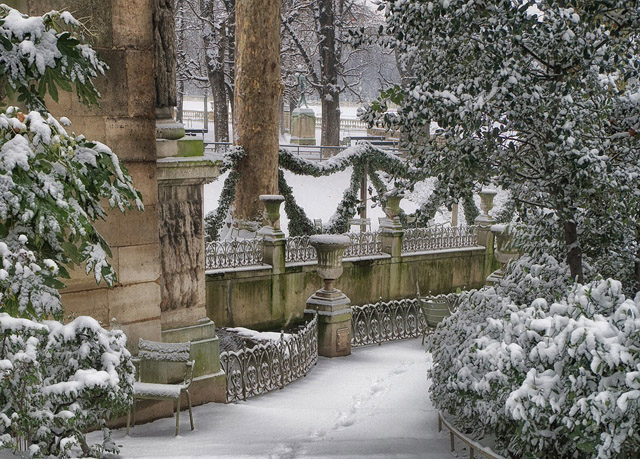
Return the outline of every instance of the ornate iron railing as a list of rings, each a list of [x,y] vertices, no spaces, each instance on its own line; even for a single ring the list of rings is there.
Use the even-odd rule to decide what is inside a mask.
[[[289,237],[286,242],[285,251],[285,262],[289,263],[311,261],[317,259],[317,254],[315,248],[309,244],[309,236],[305,235],[301,236]]]
[[[227,402],[242,400],[281,388],[307,374],[318,359],[317,324],[316,316],[298,332],[292,335],[281,336],[280,340],[258,345],[254,347],[235,352],[231,351],[221,353],[220,358],[222,367],[226,374],[227,386]]]
[[[382,251],[381,232],[370,232],[348,233],[344,234],[351,238],[351,245],[345,249],[344,258],[360,257],[380,254]],[[296,236],[288,238],[286,244],[285,261],[289,263],[311,261],[318,259],[315,249],[309,244],[309,236]]]
[[[351,245],[346,248],[344,254],[344,258],[368,256],[371,255],[376,255],[382,253],[382,248],[381,233],[377,231],[373,232],[347,233],[351,240]]]
[[[385,302],[381,301],[376,303],[359,306],[352,306],[352,346],[355,347],[423,336],[431,329],[427,321],[429,314],[428,310],[430,303],[444,303],[449,311],[453,312],[458,306],[460,295],[455,293],[451,294],[396,300]]]
[[[352,346],[360,346],[421,336],[426,329],[427,325],[421,313],[419,301],[415,299],[409,299],[395,300],[352,307]]]
[[[460,226],[458,227],[439,227],[419,228],[405,229],[402,241],[402,252],[406,253],[430,250],[438,250],[452,248],[460,248],[473,247],[477,245],[477,226]]]
[[[208,243],[206,247],[205,258],[205,269],[236,268],[234,267],[261,265],[263,262],[263,239],[259,238],[253,239],[236,239],[221,241],[216,241]]]

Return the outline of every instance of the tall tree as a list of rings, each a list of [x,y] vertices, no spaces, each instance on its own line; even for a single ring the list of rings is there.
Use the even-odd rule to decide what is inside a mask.
[[[414,77],[407,86],[389,90],[383,103],[373,104],[367,119],[372,120],[386,110],[388,99],[401,104],[397,119],[389,121],[406,131],[417,165],[431,168],[452,197],[477,184],[491,181],[510,190],[519,204],[521,216],[537,226],[539,239],[558,234],[573,278],[583,280],[583,252],[598,250],[592,243],[604,228],[614,229],[612,222],[638,221],[626,196],[638,196],[639,152],[631,124],[638,121],[639,2],[626,0],[489,0],[485,1],[459,0],[424,1],[388,0],[386,31],[402,62],[412,69]],[[616,239],[623,244],[616,249],[635,257],[636,248],[621,232],[635,234],[635,227],[629,224],[616,228]],[[431,120],[438,124],[437,142],[422,135]],[[601,205],[607,195],[609,206]]]
[[[236,187],[233,219],[241,221],[262,221],[262,205],[259,199],[259,194],[275,194],[278,190],[278,153],[279,141],[278,130],[279,100],[282,89],[280,70],[280,2],[269,0],[236,0],[236,27],[234,113],[234,143],[243,147],[246,154],[238,164],[237,171],[241,177]]]
[[[320,93],[322,109],[322,124],[321,145],[340,145],[340,108],[337,64],[338,60],[336,45],[334,10],[333,0],[317,0],[315,8],[318,36],[318,47],[320,58],[320,72],[321,76]]]

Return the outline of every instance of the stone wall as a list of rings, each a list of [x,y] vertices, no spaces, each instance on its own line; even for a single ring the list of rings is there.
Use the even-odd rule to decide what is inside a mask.
[[[107,221],[98,223],[97,228],[113,249],[112,261],[120,283],[113,289],[109,289],[103,284],[97,285],[91,276],[86,276],[82,267],[75,270],[63,293],[63,304],[67,314],[90,315],[106,323],[114,317],[126,333],[134,349],[140,335],[148,339],[160,340],[160,269],[157,215],[158,190],[156,177],[154,68],[153,63],[153,37],[151,0],[20,0],[12,3],[22,11],[31,14],[42,14],[53,9],[71,11],[75,17],[82,20],[92,34],[90,38],[99,55],[109,66],[106,77],[99,77],[94,81],[102,97],[99,107],[88,108],[82,105],[74,93],[61,91],[59,103],[48,102],[48,107],[55,116],[67,116],[72,122],[71,130],[109,145],[123,162],[131,174],[136,188],[142,192],[145,212],[132,211],[124,215],[117,211],[110,212]]]
[[[478,248],[443,250],[426,253],[410,254],[397,258],[386,255],[343,262],[344,272],[337,282],[336,287],[341,290],[350,298],[353,305],[360,305],[377,301],[412,297],[416,295],[418,287],[421,294],[453,292],[458,288],[478,288],[484,285],[487,275],[493,268],[493,254],[483,247]],[[207,315],[219,326],[241,326],[259,329],[276,329],[302,318],[307,298],[323,285],[315,271],[315,262],[288,265],[282,274],[273,274],[271,267],[248,268],[240,270],[207,273]]]

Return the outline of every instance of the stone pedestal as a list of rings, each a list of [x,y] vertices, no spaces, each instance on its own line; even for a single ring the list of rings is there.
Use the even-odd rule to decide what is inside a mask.
[[[500,268],[494,271],[487,277],[486,281],[488,285],[493,285],[499,283],[502,279],[504,275],[504,271],[508,263],[513,260],[517,260],[521,254],[513,245],[512,237],[509,230],[509,227],[505,225],[493,225],[490,229],[495,239],[495,246],[494,257],[496,261],[500,263]]]
[[[399,216],[401,211],[400,206],[400,202],[405,195],[399,194],[389,194],[385,195],[386,201],[384,209],[386,217],[381,222],[380,227],[382,242],[382,251],[391,255],[392,259],[396,259],[401,257],[402,247],[402,239],[404,232]]]
[[[495,222],[495,219],[491,216],[489,214],[493,207],[493,202],[494,198],[497,193],[495,190],[484,190],[480,192],[481,204],[481,209],[482,213],[473,221],[478,227],[478,245],[486,247],[493,247],[493,236],[490,229]]]
[[[272,266],[274,274],[279,274],[285,271],[285,258],[286,236],[281,230],[280,225],[280,215],[279,208],[284,199],[283,195],[259,195],[260,199],[265,206],[265,215],[266,225],[258,231],[258,235],[264,238],[263,247],[264,247],[263,258],[263,262]]]
[[[296,108],[291,115],[291,143],[301,145],[316,145],[315,132],[315,128],[316,120],[315,113],[312,109],[306,108]]]
[[[324,281],[325,285],[308,299],[305,313],[318,313],[318,354],[327,357],[337,357],[351,355],[351,339],[352,313],[349,298],[334,286],[336,280],[343,273],[342,258],[345,248],[350,244],[350,240],[347,236],[337,235],[319,235],[310,237],[310,243],[316,250],[318,254],[318,264],[317,273]]]

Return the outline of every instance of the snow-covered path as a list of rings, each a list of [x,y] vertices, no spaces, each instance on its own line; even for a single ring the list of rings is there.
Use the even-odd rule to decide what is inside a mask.
[[[428,396],[426,371],[431,359],[420,344],[420,338],[405,341],[355,349],[348,358],[328,359],[322,358],[306,377],[278,391],[235,404],[210,404],[194,408],[195,432],[189,430],[186,412],[181,415],[181,437],[174,438],[175,420],[168,418],[134,428],[131,438],[125,438],[123,429],[114,432],[114,440],[122,446],[121,455],[127,458],[207,458],[243,457],[248,458],[323,458],[328,457],[353,458],[451,458],[448,448],[448,434],[437,432],[437,418]]]

